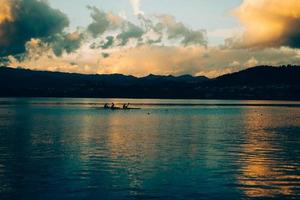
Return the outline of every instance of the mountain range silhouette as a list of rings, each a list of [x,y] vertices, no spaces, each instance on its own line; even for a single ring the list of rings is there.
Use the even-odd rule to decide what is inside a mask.
[[[287,65],[279,67],[265,66],[259,66],[233,73],[210,79],[206,77],[202,76],[195,77],[190,75],[174,76],[149,75],[141,78],[119,74],[103,75],[87,75],[82,74],[40,71],[36,71],[19,68],[0,67],[0,97],[84,97],[107,98],[155,98],[188,99],[238,99],[261,100],[300,100],[300,66]]]

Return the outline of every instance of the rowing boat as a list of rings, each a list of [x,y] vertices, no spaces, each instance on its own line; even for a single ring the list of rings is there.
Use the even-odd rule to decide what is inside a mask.
[[[123,108],[119,107],[115,107],[113,108],[103,108],[101,109],[110,110],[139,110],[142,108],[133,108],[135,107],[131,108]]]

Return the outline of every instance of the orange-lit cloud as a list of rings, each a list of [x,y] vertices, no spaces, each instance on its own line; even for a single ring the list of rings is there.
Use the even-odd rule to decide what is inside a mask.
[[[0,8],[0,56],[4,56],[13,55],[17,54],[24,53],[25,49],[25,45],[30,39],[35,38],[42,38],[49,41],[53,39],[56,35],[62,34],[63,30],[69,25],[69,21],[66,15],[59,10],[51,8],[47,1],[31,0],[0,0],[1,5]]]
[[[12,20],[11,5],[11,1],[7,0],[0,0],[1,5],[0,10],[0,23],[6,20],[10,21]]]
[[[233,43],[234,45],[248,47],[275,47],[286,46],[294,48],[294,47],[299,48],[300,46],[300,4],[299,0],[244,0],[241,6],[234,11],[234,15],[238,17],[243,25],[245,26],[245,32],[243,36],[240,40],[234,40]]]
[[[54,54],[52,48],[48,45],[32,39],[27,45],[27,54],[25,58],[20,61],[10,56],[10,66],[15,67],[21,66],[29,69],[71,72],[90,74],[96,73],[101,74],[119,73],[140,76],[145,76],[150,74],[179,75],[185,74],[200,75],[204,75],[210,77],[215,77],[223,74],[232,72],[257,65],[279,65],[287,63],[295,64],[300,63],[300,51],[295,49],[285,48],[276,49],[272,48],[253,51],[244,49],[240,50],[234,49],[223,49],[215,47],[208,48],[196,46],[180,47],[144,45],[132,48],[125,47],[121,48],[104,50],[100,49],[90,49],[89,44],[85,44],[75,52],[71,53],[64,53],[59,57]],[[108,54],[105,56],[102,54]]]
[[[39,34],[43,29],[35,32],[37,25],[32,23],[25,23],[34,32],[26,33],[21,41],[15,40],[24,33],[17,35],[14,31],[12,35],[7,31],[3,32],[0,27],[0,36],[4,33],[5,37],[0,37],[0,46],[0,50],[7,49],[11,50],[2,52],[3,56],[8,56],[8,65],[14,67],[23,67],[31,69],[83,73],[120,73],[138,76],[144,76],[151,74],[180,75],[184,74],[201,75],[212,77],[258,65],[300,64],[300,51],[290,47],[300,47],[300,5],[297,4],[298,0],[246,0],[234,11],[246,28],[222,29],[208,33],[212,35],[222,35],[243,34],[243,36],[230,40],[232,45],[240,47],[265,47],[263,48],[237,49],[226,46],[220,47],[213,47],[207,44],[206,30],[195,30],[169,15],[153,15],[149,16],[139,13],[138,1],[132,1],[136,7],[137,19],[140,23],[134,23],[112,13],[108,13],[95,7],[90,7],[92,22],[86,28],[78,29],[72,33],[67,31],[68,20],[65,15],[58,10],[52,9],[45,1],[31,0],[0,0],[3,5],[0,9],[0,26],[4,24],[14,28],[8,30],[16,30],[18,34],[23,31],[13,23],[16,16],[23,22],[20,16],[26,15],[26,19],[35,20],[35,15],[31,17],[31,13],[21,11],[20,6],[12,6],[11,2],[16,2],[30,10],[43,14],[42,24],[49,24],[53,21],[57,21],[57,27],[51,26],[48,32]],[[4,41],[8,41],[7,45]]]
[[[8,21],[12,21],[13,19],[13,17],[11,11],[11,1],[7,0],[0,0],[1,5],[0,8],[0,25],[5,22]],[[5,32],[4,30],[0,28],[0,44],[6,45],[10,42],[5,38]]]

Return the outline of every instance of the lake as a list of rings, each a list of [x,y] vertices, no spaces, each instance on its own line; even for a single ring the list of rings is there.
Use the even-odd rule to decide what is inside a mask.
[[[85,99],[23,98],[17,99],[5,98],[0,100],[0,199],[43,199],[99,199],[103,200],[110,199],[168,199],[173,200],[184,199],[300,199],[300,102],[260,101],[181,100]],[[130,101],[132,107],[139,107],[139,110],[107,110],[102,108],[105,102],[115,102],[118,106]]]

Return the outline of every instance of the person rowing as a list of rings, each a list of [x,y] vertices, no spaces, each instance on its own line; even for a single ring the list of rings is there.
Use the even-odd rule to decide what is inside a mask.
[[[104,106],[105,109],[108,109],[109,108],[109,104],[107,103],[105,103]]]
[[[116,108],[114,103],[111,104],[111,109],[115,109]]]
[[[131,103],[126,103],[128,104],[123,104],[123,109],[128,109],[130,104]]]

